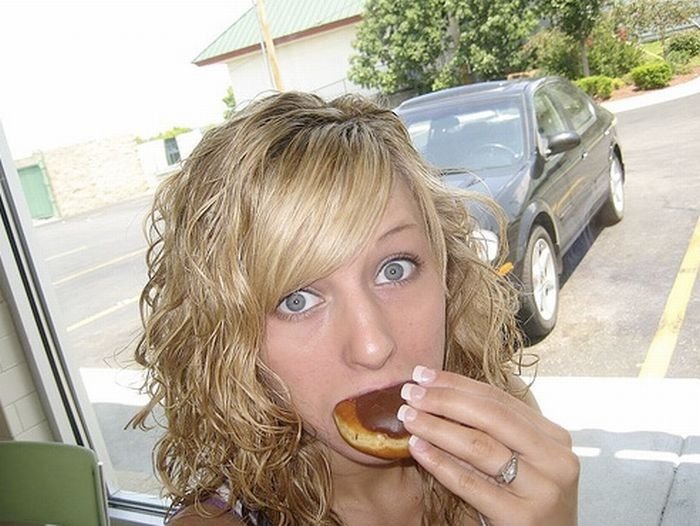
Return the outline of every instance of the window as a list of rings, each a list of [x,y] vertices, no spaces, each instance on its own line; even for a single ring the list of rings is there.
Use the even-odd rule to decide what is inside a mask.
[[[490,100],[458,105],[443,105],[436,108],[432,107],[401,115],[404,120],[415,147],[431,163],[444,169],[463,168],[477,170],[511,166],[521,161],[524,155],[525,131],[520,103],[514,99]]]
[[[538,132],[544,137],[549,137],[566,130],[566,125],[549,98],[542,91],[538,91],[534,97],[534,101],[537,124]]]
[[[594,121],[594,114],[591,104],[585,96],[572,87],[563,83],[557,83],[547,87],[554,95],[561,105],[564,111],[570,120],[571,124],[578,133],[582,134]]]
[[[166,138],[164,142],[167,163],[169,166],[180,162],[181,157],[178,145],[176,138]]]
[[[144,240],[140,225],[150,197],[127,201],[116,206],[58,221],[32,226],[20,179],[8,155],[4,137],[0,133],[0,214],[2,229],[2,277],[7,283],[6,299],[11,300],[28,342],[38,379],[37,389],[45,393],[57,440],[93,447],[103,464],[110,500],[117,516],[113,523],[119,524],[136,509],[153,511],[153,524],[163,523],[157,516],[167,505],[159,499],[160,485],[153,476],[150,453],[159,432],[125,429],[127,422],[146,399],[137,391],[143,375],[130,360],[139,324],[137,297],[146,275],[143,262]]]
[[[165,135],[174,128],[200,129],[219,124],[223,118],[221,99],[231,81],[224,65],[194,68],[190,61],[252,6],[248,0],[209,0],[171,4],[165,21],[162,2],[147,0],[133,5],[116,2],[41,2],[34,0],[0,2],[0,114],[8,142],[0,131],[0,283],[3,288],[3,318],[8,310],[19,317],[18,330],[32,333],[32,338],[19,338],[29,354],[24,380],[39,393],[30,402],[40,400],[56,440],[92,446],[103,464],[112,510],[152,510],[154,524],[162,524],[161,484],[154,478],[150,452],[161,431],[157,428],[146,432],[127,428],[127,424],[146,398],[138,391],[143,375],[131,358],[140,332],[138,297],[146,281],[145,240],[141,227],[152,200],[152,191],[167,174],[191,152],[199,137],[194,134],[152,143],[138,140]],[[43,78],[69,76],[74,82],[42,93]],[[0,382],[0,398],[7,392],[6,375]],[[150,523],[146,517],[133,523]]]

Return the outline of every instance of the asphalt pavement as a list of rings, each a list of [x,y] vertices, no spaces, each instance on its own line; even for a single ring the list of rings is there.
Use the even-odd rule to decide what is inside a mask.
[[[545,415],[571,431],[575,450],[581,460],[580,507],[579,525],[584,526],[614,525],[657,526],[700,525],[700,378],[665,378],[538,376],[533,387]],[[602,104],[617,114],[672,101],[700,93],[700,77],[683,84]],[[698,140],[696,136],[679,139],[690,141],[688,146],[697,148]],[[697,203],[687,208],[698,222]],[[695,277],[694,273],[685,283],[691,294]],[[697,364],[697,346],[691,343],[691,351]],[[667,152],[667,162],[673,164],[673,151]],[[643,309],[644,298],[640,296],[638,306]],[[682,167],[687,170],[697,171],[696,167]],[[698,272],[696,266],[686,272]],[[651,274],[650,281],[659,278]]]

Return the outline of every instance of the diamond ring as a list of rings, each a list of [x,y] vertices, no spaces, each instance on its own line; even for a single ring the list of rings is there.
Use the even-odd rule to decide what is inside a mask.
[[[514,481],[517,476],[518,472],[518,459],[516,453],[513,452],[510,459],[503,465],[495,479],[499,483],[506,485],[510,484]]]

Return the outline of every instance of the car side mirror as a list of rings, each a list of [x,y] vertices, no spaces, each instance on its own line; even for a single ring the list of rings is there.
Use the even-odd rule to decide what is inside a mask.
[[[564,132],[558,133],[548,138],[546,152],[546,156],[550,156],[570,150],[581,144],[581,138],[579,134],[573,131],[566,131]]]

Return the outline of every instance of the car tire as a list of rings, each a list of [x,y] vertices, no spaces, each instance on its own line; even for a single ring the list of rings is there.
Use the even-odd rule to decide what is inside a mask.
[[[519,316],[523,331],[533,344],[551,332],[557,321],[559,298],[559,279],[556,260],[556,253],[550,236],[546,229],[537,224],[530,234],[523,263],[521,305]]]
[[[621,161],[617,155],[613,155],[609,168],[608,189],[606,200],[600,210],[599,215],[600,223],[604,226],[609,226],[617,223],[623,220],[625,203],[624,192],[624,170]]]

